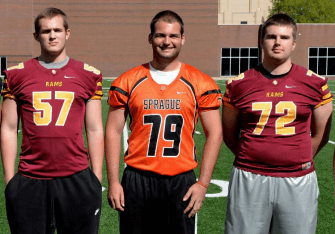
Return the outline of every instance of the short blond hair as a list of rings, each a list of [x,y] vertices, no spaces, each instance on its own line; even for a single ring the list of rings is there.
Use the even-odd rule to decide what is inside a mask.
[[[56,16],[60,16],[63,20],[63,22],[65,30],[69,29],[68,28],[67,16],[66,15],[64,12],[57,8],[46,8],[36,17],[34,23],[35,29],[35,33],[38,35],[40,31],[41,26],[40,24],[40,20],[45,18],[50,19],[54,18]]]

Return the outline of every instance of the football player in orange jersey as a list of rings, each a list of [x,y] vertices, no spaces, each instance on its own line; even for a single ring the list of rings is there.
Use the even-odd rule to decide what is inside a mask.
[[[263,25],[261,43],[264,55],[263,64],[251,69],[228,81],[224,98],[223,117],[223,130],[224,140],[229,149],[235,154],[234,166],[230,175],[229,191],[225,227],[225,233],[230,234],[255,233],[265,233],[278,234],[282,233],[313,234],[316,230],[318,197],[319,193],[313,158],[328,141],[332,110],[332,96],[327,84],[327,78],[322,77],[307,69],[292,63],[291,55],[296,46],[297,25],[287,14],[278,14],[269,18]]]
[[[153,61],[134,68],[124,73],[112,83],[109,94],[109,100],[110,108],[106,128],[106,157],[109,183],[108,198],[111,206],[120,212],[120,233],[126,234],[135,233],[186,233],[190,234],[195,232],[195,215],[202,205],[218,155],[222,140],[222,130],[217,127],[220,123],[220,115],[219,110],[221,99],[221,92],[213,79],[193,67],[179,61],[178,56],[185,41],[184,26],[181,18],[175,13],[171,11],[162,11],[155,16],[150,24],[151,32],[148,39],[152,46],[153,56]],[[202,159],[199,179],[197,183],[193,170],[198,164],[194,139],[198,116],[200,116],[206,138]],[[128,141],[129,145],[124,157],[127,166],[124,172],[121,185],[119,179],[119,169],[121,149],[121,135],[128,115],[130,119],[130,127],[131,133]]]
[[[99,71],[88,65],[72,59],[67,56],[65,46],[70,34],[65,13],[56,8],[47,8],[36,17],[34,38],[40,43],[41,54],[38,58],[34,58],[9,68],[5,72],[4,90],[1,94],[4,98],[3,105],[1,131],[1,152],[4,170],[6,206],[8,220],[11,232],[17,234],[37,234],[54,233],[57,228],[57,233],[77,233],[98,234],[102,196],[101,189],[103,154],[104,149],[103,128],[101,115],[102,75]],[[20,116],[22,126],[22,141],[18,171],[15,175],[15,162],[17,151],[17,123]],[[83,133],[83,123],[86,129],[88,150],[85,149]],[[92,171],[89,166],[88,154],[90,158]]]

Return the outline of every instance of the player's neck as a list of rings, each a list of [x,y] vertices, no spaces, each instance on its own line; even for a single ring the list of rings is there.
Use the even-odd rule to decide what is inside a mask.
[[[163,61],[159,60],[159,62],[157,59],[153,59],[153,61],[151,63],[152,67],[156,69],[157,70],[167,72],[174,71],[179,69],[181,65],[181,62],[180,62],[176,59],[171,62],[172,61]]]
[[[291,58],[290,58],[285,61],[284,62],[275,60],[271,60],[264,58],[263,62],[263,66],[267,71],[273,75],[279,75],[287,73],[291,69],[292,65]]]
[[[45,52],[46,51],[41,51],[41,55],[39,56],[39,60],[48,63],[56,63],[60,62],[64,60],[68,57],[66,53],[65,48],[61,53],[57,54],[53,54]]]

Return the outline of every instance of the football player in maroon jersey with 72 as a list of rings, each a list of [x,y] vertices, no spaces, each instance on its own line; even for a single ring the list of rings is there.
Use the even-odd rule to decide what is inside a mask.
[[[25,234],[37,234],[54,233],[56,228],[58,233],[82,233],[93,234],[98,233],[102,198],[101,189],[103,153],[103,131],[101,113],[102,81],[102,75],[100,71],[86,64],[72,59],[67,56],[65,46],[70,34],[65,13],[56,8],[47,8],[36,17],[34,38],[40,43],[41,55],[37,57],[9,68],[5,72],[4,90],[1,95],[4,97],[1,130],[1,144],[2,158],[4,170],[6,206],[8,222],[12,233]],[[15,162],[17,151],[17,124],[19,116],[22,124],[22,141],[18,171],[15,175]],[[87,135],[88,153],[85,148],[83,133],[84,123]],[[89,156],[92,170],[90,170],[87,152]]]
[[[332,110],[332,95],[327,85],[327,78],[318,75],[307,69],[292,63],[291,55],[296,46],[297,25],[287,14],[277,14],[268,19],[263,25],[261,43],[264,56],[262,65],[251,69],[228,81],[224,98],[223,117],[223,127],[224,141],[228,147],[235,155],[235,159],[230,179],[225,228],[225,233],[233,234],[252,233],[284,233],[307,234],[315,233],[317,220],[317,206],[319,193],[313,159],[320,150],[328,141]]]

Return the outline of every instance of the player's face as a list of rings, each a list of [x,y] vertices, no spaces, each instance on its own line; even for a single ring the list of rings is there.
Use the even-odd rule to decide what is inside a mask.
[[[46,18],[41,19],[40,22],[40,27],[41,25],[40,31],[38,35],[34,34],[36,40],[40,43],[42,52],[42,55],[46,54],[50,56],[58,56],[65,55],[66,57],[65,48],[66,40],[68,39],[70,34],[70,30],[65,30],[64,25],[63,19],[59,16],[54,17],[50,19]]]
[[[291,54],[295,47],[296,43],[294,40],[293,35],[293,28],[290,26],[288,26],[272,25],[267,28],[265,34],[264,38],[262,42],[262,46],[264,54],[264,59],[273,60],[280,61],[278,62],[283,62],[291,58]]]
[[[164,59],[173,60],[177,58],[181,49],[181,48],[185,41],[184,35],[181,35],[181,29],[180,25],[177,21],[170,23],[160,20],[156,22],[154,35],[149,34],[149,43],[152,44],[154,58],[159,58]]]

